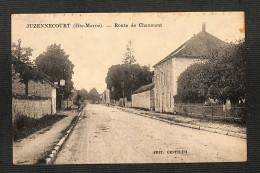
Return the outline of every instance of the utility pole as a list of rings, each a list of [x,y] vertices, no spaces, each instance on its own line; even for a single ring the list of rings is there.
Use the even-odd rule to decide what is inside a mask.
[[[130,52],[129,50],[130,56],[130,61],[129,61],[131,66],[132,63],[132,61],[131,57],[132,59],[131,50],[132,52],[131,48],[132,50],[131,43],[131,39],[129,42],[129,48]]]
[[[125,107],[124,94],[124,80],[122,83],[123,95],[123,107]]]
[[[18,60],[20,60],[21,54],[21,40],[19,38],[18,43]]]

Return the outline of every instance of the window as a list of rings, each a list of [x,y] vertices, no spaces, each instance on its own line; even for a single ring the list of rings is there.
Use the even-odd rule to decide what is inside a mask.
[[[156,78],[156,82],[158,88],[159,86],[159,74],[157,73]]]
[[[156,106],[159,107],[160,107],[160,103],[159,94],[157,92],[156,97]]]
[[[169,70],[167,70],[166,75],[166,82],[168,86],[170,84],[170,80],[169,75],[170,77]]]
[[[170,99],[170,93],[168,91],[166,98],[166,106],[169,107],[170,107],[170,101],[171,97]]]
[[[165,83],[164,78],[164,73],[162,71],[161,76],[161,85],[164,86],[164,81]]]

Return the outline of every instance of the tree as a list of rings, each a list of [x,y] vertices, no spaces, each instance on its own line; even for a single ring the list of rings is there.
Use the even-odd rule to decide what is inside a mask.
[[[132,92],[133,92],[141,86],[144,85],[148,84],[152,82],[153,73],[151,72],[147,66],[142,66],[142,67],[138,64],[117,64],[119,65],[114,65],[109,68],[106,79],[107,88],[110,89],[111,93],[111,98],[114,99],[118,100],[120,98],[127,97],[128,101],[129,99],[130,101]]]
[[[236,104],[244,99],[246,95],[245,90],[245,83],[246,85],[245,76],[245,47],[244,42],[240,42],[237,44],[232,44],[225,48],[210,53],[206,58],[206,62],[202,64],[195,64],[191,66],[186,70],[182,73],[178,79],[177,98],[182,101],[197,102],[202,102],[209,98],[214,99],[220,102],[224,103],[228,100],[230,100],[232,104]]]
[[[82,89],[78,91],[82,98],[82,101],[84,101],[88,99],[89,99],[89,94],[86,89],[82,88],[84,89]]]
[[[33,49],[32,49],[29,47],[21,47],[21,41],[19,38],[18,43],[19,44],[13,43],[12,44],[11,54],[12,58],[12,66],[13,70],[12,77],[15,77],[17,73],[19,76],[20,82],[25,84],[25,95],[28,95],[28,84],[30,80],[37,81],[42,80],[43,78],[43,74],[38,71],[35,67],[34,63],[30,60],[30,58],[32,54]]]
[[[179,76],[177,83],[178,83],[176,101],[179,102],[197,103],[201,103],[205,101],[207,98],[207,87],[205,87],[206,83],[204,79],[206,78],[208,74],[206,70],[207,70],[207,66],[205,64],[199,63],[201,64],[197,63],[192,65]]]
[[[57,91],[59,97],[60,95],[64,98],[68,98],[71,94],[71,92],[73,88],[73,82],[71,81],[73,72],[74,65],[72,63],[69,59],[69,54],[68,56],[62,48],[61,50],[61,45],[51,44],[53,45],[48,46],[46,51],[41,54],[36,58],[35,63],[38,69],[39,69],[49,76],[51,77],[49,78],[51,82],[57,82],[59,83],[61,79],[65,80],[66,85],[64,87],[60,87]]]
[[[209,57],[209,62],[211,66],[211,68],[208,79],[209,78],[212,84],[210,85],[208,93],[209,97],[225,102],[227,99],[231,101],[231,104],[237,105],[238,102],[243,100],[246,96],[245,88],[246,84],[245,75],[245,69],[246,65],[245,58],[245,45],[243,41],[241,41],[237,44],[232,44],[228,47],[218,52]]]
[[[94,103],[98,101],[99,99],[99,94],[95,88],[92,88],[89,93],[89,98],[91,99],[92,103]]]
[[[88,99],[89,96],[88,95],[87,89],[86,91],[84,88],[80,90],[76,90],[76,95],[73,100],[73,104],[77,105],[78,107],[79,109],[81,105],[81,104],[85,102],[84,101]]]
[[[121,61],[125,64],[130,64],[130,65],[136,62],[135,56],[134,55],[134,51],[132,45],[132,41],[130,40],[126,46],[126,53],[124,55],[123,61]]]

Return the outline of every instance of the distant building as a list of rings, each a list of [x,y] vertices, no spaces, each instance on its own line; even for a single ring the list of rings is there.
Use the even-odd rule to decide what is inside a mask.
[[[111,90],[107,89],[101,94],[100,95],[100,102],[101,104],[105,104],[110,105],[111,103],[110,95],[110,91]]]
[[[227,46],[227,43],[206,32],[206,26],[204,22],[202,26],[202,31],[195,35],[170,54],[153,66],[155,70],[154,77],[154,85],[155,83],[154,91],[155,107],[155,111],[160,112],[174,112],[174,98],[177,93],[177,82],[178,78],[182,72],[186,70],[189,66],[201,60],[201,58],[207,55],[212,51],[221,49],[223,47]]]
[[[61,99],[61,109],[69,109],[73,107],[73,99],[70,95],[67,99]]]
[[[105,90],[104,92],[100,94],[100,102],[101,104],[105,104]]]
[[[111,90],[107,89],[105,91],[105,103],[108,105],[110,105],[110,91]]]
[[[145,85],[140,87],[140,88],[133,92],[132,96],[132,107],[141,108],[150,110],[154,110],[154,85],[152,82],[151,84]]]

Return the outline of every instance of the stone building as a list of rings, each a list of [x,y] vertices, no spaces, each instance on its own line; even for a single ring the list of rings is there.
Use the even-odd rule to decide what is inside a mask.
[[[110,105],[111,103],[110,95],[110,91],[111,90],[107,89],[101,94],[100,95],[100,102],[101,104],[105,104]]]
[[[227,43],[206,32],[206,26],[204,22],[202,26],[202,31],[195,35],[175,50],[163,59],[157,63],[153,66],[155,70],[154,77],[154,81],[155,85],[154,89],[155,111],[160,112],[174,112],[174,98],[177,93],[177,80],[181,73],[185,70],[191,65],[202,60],[202,58],[209,54],[212,51],[218,50],[223,47],[227,46]]]
[[[33,118],[41,118],[43,115],[48,114],[55,114],[56,112],[56,90],[57,86],[53,84],[53,83],[46,79],[37,82],[30,80],[28,83],[28,95],[29,96],[25,95],[25,84],[21,83],[20,80],[19,74],[15,73],[14,72],[13,67],[12,69],[12,96],[13,94],[12,101],[12,112],[13,122],[17,117],[17,115],[21,115],[27,116]]]

